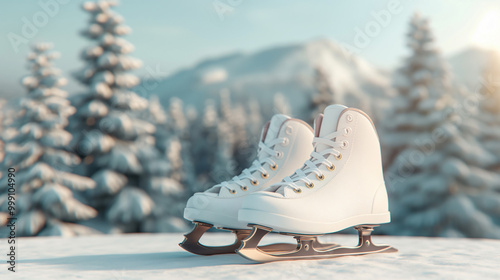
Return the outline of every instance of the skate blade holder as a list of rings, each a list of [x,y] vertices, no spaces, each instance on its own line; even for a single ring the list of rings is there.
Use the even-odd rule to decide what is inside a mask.
[[[178,245],[187,251],[194,254],[203,255],[209,255],[224,254],[235,253],[235,250],[241,246],[241,241],[252,231],[249,229],[239,230],[233,229],[219,228],[221,229],[228,230],[232,231],[235,235],[235,240],[232,244],[224,246],[207,246],[200,243],[199,241],[201,237],[214,225],[202,222],[194,221],[195,226],[193,227],[192,231],[184,235],[185,239]]]
[[[398,250],[388,245],[376,245],[372,243],[371,238],[372,229],[379,225],[362,225],[354,227],[358,232],[359,239],[358,245],[353,247],[334,244],[323,244],[317,241],[318,235],[301,235],[288,233],[282,234],[293,236],[297,241],[294,249],[289,250],[291,244],[284,246],[280,246],[284,244],[275,244],[267,246],[273,246],[274,250],[263,250],[258,245],[263,237],[273,230],[270,228],[258,225],[248,225],[253,227],[252,231],[246,239],[242,240],[242,244],[237,253],[250,260],[258,262],[265,262],[291,260],[318,259],[370,254],[379,253],[384,253],[397,252]]]
[[[252,231],[252,229],[233,229],[221,227],[216,227],[219,229],[233,232],[235,235],[235,239],[232,244],[224,246],[208,246],[200,243],[201,238],[210,228],[214,227],[212,224],[195,221],[195,225],[191,232],[184,235],[185,239],[178,245],[190,253],[201,255],[208,255],[227,254],[236,253],[236,250],[241,247],[243,239],[247,237]],[[290,243],[278,243],[262,246],[258,246],[259,250],[270,253],[273,252],[289,251],[297,249],[297,245]],[[336,244],[322,244],[314,236],[314,242],[315,246],[320,247],[332,246]]]

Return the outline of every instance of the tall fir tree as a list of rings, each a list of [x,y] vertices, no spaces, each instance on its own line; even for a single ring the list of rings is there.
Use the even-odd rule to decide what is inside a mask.
[[[173,135],[174,135],[182,139],[188,139],[189,135],[188,134],[188,124],[186,116],[184,112],[184,106],[182,100],[175,97],[170,99],[170,104],[168,110],[168,114],[169,120],[168,125]]]
[[[411,52],[410,56],[406,58],[402,67],[398,69],[395,75],[394,85],[399,95],[393,99],[392,112],[388,113],[390,121],[386,121],[381,128],[385,132],[381,140],[383,148],[386,152],[384,156],[384,165],[388,166],[392,164],[396,156],[402,151],[418,136],[428,132],[441,123],[446,116],[443,112],[447,104],[451,103],[451,84],[447,66],[441,57],[434,44],[434,39],[427,19],[422,18],[419,14],[415,14],[410,22],[410,30],[407,36],[408,46]]]
[[[500,171],[500,54],[492,51],[491,54],[491,59],[485,68],[482,78],[480,92],[481,100],[480,98],[478,118],[480,126],[480,141],[497,159],[491,167],[492,171]]]
[[[193,156],[191,148],[192,138],[192,133],[196,133],[193,129],[192,124],[196,119],[196,115],[192,110],[187,115],[182,101],[178,98],[171,98],[169,108],[167,115],[168,115],[167,129],[169,133],[169,138],[165,140],[165,152],[168,159],[171,164],[171,168],[172,178],[175,179],[185,186],[190,186],[196,181],[192,159]]]
[[[175,204],[180,203],[168,198],[169,205],[156,205],[154,199],[161,203],[168,197],[174,197],[182,193],[182,186],[168,176],[171,170],[166,158],[156,148],[155,125],[143,117],[144,111],[148,110],[149,102],[130,90],[139,83],[139,79],[128,71],[141,67],[140,61],[127,55],[135,48],[121,36],[130,33],[130,28],[123,24],[123,18],[112,11],[111,7],[116,6],[116,1],[100,1],[96,2],[85,2],[82,8],[91,15],[89,24],[82,34],[95,43],[83,51],[82,57],[86,65],[76,76],[88,89],[75,100],[78,109],[75,122],[78,126],[74,129],[77,136],[78,146],[86,167],[85,172],[97,182],[96,189],[90,193],[95,206],[104,220],[104,224],[110,224],[114,227],[106,230],[117,230],[121,232],[156,231],[154,220],[158,226],[169,216],[181,215]],[[176,209],[168,212],[164,209]]]
[[[499,196],[487,198],[500,187],[500,176],[485,169],[492,161],[492,157],[480,144],[461,119],[465,117],[454,109],[458,105],[451,100],[456,93],[450,88],[446,68],[433,45],[433,41],[427,20],[415,15],[411,20],[408,40],[412,53],[398,73],[398,84],[399,97],[396,101],[393,115],[385,122],[387,130],[382,133],[386,143],[393,145],[392,158],[385,177],[388,184],[392,222],[381,229],[387,233],[403,235],[480,237],[500,238],[498,207]]]
[[[318,114],[323,113],[325,108],[330,105],[334,103],[334,94],[330,79],[325,70],[318,66],[315,69],[315,84],[316,92],[313,94],[310,106],[311,108],[311,114],[310,118],[311,124]]]
[[[0,212],[8,212],[8,188],[11,187],[16,190],[16,203],[17,231],[18,236],[53,235],[61,235],[68,236],[91,233],[90,229],[74,223],[83,220],[95,217],[98,212],[78,199],[78,192],[94,188],[96,183],[89,178],[71,173],[71,167],[80,161],[79,157],[73,153],[69,146],[72,136],[65,128],[68,123],[68,117],[75,112],[75,108],[71,106],[66,98],[67,93],[59,87],[66,85],[66,79],[60,76],[60,70],[53,66],[53,60],[59,57],[58,53],[50,51],[52,44],[40,43],[33,46],[33,50],[28,56],[28,63],[31,74],[22,79],[22,84],[28,91],[27,96],[21,99],[18,113],[10,125],[12,133],[6,139],[6,154],[2,164],[2,171],[12,170],[13,177],[7,173],[2,174],[0,189]],[[6,233],[3,228],[1,235],[5,237]]]
[[[193,169],[196,176],[196,183],[188,185],[190,195],[196,192],[203,191],[214,185],[214,181],[211,176],[211,171],[216,158],[216,154],[218,143],[218,131],[219,118],[216,106],[214,100],[210,99],[206,99],[203,112],[197,120],[191,124],[192,130],[193,131],[191,144],[193,163]]]
[[[249,125],[248,124],[249,135],[259,135],[263,124],[261,109],[259,103],[256,99],[251,99],[248,103],[248,109],[249,115],[248,119]],[[254,141],[257,142],[259,141]]]

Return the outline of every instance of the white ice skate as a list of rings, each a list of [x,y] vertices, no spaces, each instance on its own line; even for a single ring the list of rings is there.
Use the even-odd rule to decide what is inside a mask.
[[[379,246],[372,244],[370,235],[374,226],[390,222],[387,194],[383,177],[379,139],[373,124],[369,117],[362,111],[340,105],[331,105],[325,109],[324,115],[319,115],[315,122],[314,151],[304,165],[291,176],[263,191],[255,193],[246,197],[239,213],[239,220],[252,226],[254,231],[242,242],[242,246],[236,252],[249,259],[260,262],[295,259],[323,258],[383,252],[393,252],[398,250],[386,245]],[[359,243],[357,247],[333,246],[316,246],[317,236],[336,232],[353,226],[359,231]],[[288,250],[289,246],[284,246],[271,252],[260,250],[257,246],[263,236],[272,231],[275,231],[289,235],[294,235],[298,242],[292,250]]]
[[[262,132],[257,158],[250,167],[244,170],[241,175],[235,177],[230,181],[219,184],[204,192],[194,194],[188,201],[184,213],[184,218],[195,223],[194,229],[189,233],[185,235],[185,240],[179,245],[184,249],[195,254],[206,255],[233,253],[241,244],[241,240],[249,234],[251,230],[246,223],[238,222],[238,212],[244,199],[247,195],[266,188],[280,181],[286,176],[298,169],[309,156],[313,149],[312,142],[314,136],[312,128],[304,122],[284,115],[279,114],[272,117],[271,121],[267,123]],[[236,241],[232,245],[215,247],[201,245],[199,240],[204,233],[213,226],[233,231],[236,235]]]

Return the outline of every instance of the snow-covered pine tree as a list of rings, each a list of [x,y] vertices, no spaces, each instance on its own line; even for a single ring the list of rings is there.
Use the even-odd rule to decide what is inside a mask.
[[[384,132],[385,139],[395,146],[393,157],[385,177],[388,184],[392,217],[391,224],[380,228],[387,233],[402,235],[449,236],[500,238],[499,213],[498,209],[500,176],[483,169],[492,162],[492,157],[478,142],[476,138],[460,119],[464,117],[454,110],[456,106],[449,97],[453,96],[448,83],[446,68],[434,47],[427,20],[415,14],[410,23],[409,45],[413,54],[407,59],[404,67],[399,70],[398,90],[399,95],[393,115],[384,122],[389,130]]]
[[[399,95],[393,99],[392,110],[388,115],[387,121],[383,123],[381,129],[385,131],[381,138],[383,149],[385,153],[384,160],[385,167],[391,165],[396,156],[407,147],[417,136],[430,131],[443,120],[443,111],[450,98],[451,84],[447,66],[441,57],[434,44],[434,39],[427,19],[422,18],[419,14],[415,14],[410,22],[410,30],[407,36],[408,44],[411,54],[405,61],[402,67],[398,69],[395,75],[394,85]]]
[[[497,159],[494,165],[489,168],[496,172],[500,171],[500,55],[493,51],[491,54],[492,59],[489,62],[484,71],[482,79],[482,86],[480,89],[482,99],[480,101],[480,109],[477,116],[480,126],[480,140],[487,150],[496,156]]]
[[[208,184],[212,184],[218,182],[226,180],[234,175],[236,164],[234,161],[233,156],[237,136],[233,126],[234,119],[232,105],[230,99],[230,93],[226,88],[220,91],[220,104],[217,111],[216,106],[212,101],[207,102],[204,114],[208,118],[203,120],[205,133],[210,137],[214,144],[211,149],[203,151],[203,154],[210,154],[209,156],[212,160],[206,163],[209,167],[210,171],[206,174],[209,179]],[[204,140],[202,138],[197,141]]]
[[[172,115],[165,112],[157,96],[151,96],[149,100],[149,105],[146,111],[146,119],[155,125],[156,129],[155,134],[155,139],[156,147],[160,153],[160,157],[167,160],[170,165],[169,180],[164,181],[170,185],[184,190],[178,193],[162,196],[152,194],[152,199],[155,203],[152,217],[148,217],[143,224],[141,230],[152,232],[160,232],[185,231],[186,222],[180,218],[183,211],[184,203],[187,199],[188,192],[183,188],[189,184],[192,175],[185,169],[190,168],[190,160],[181,158],[184,151],[184,147],[181,143],[176,132],[181,132],[184,136],[188,136],[185,129],[177,131],[169,120],[172,120]]]
[[[191,123],[192,133],[191,144],[193,163],[193,169],[196,176],[196,183],[187,185],[190,196],[191,195],[196,192],[203,191],[211,187],[215,183],[210,174],[215,160],[218,142],[218,128],[219,118],[216,106],[214,100],[208,98],[205,102],[205,106],[203,112],[197,120]]]
[[[310,107],[311,111],[311,124],[318,114],[323,113],[324,109],[328,106],[334,103],[334,94],[333,90],[331,86],[330,79],[327,74],[325,70],[321,67],[317,66],[315,69],[315,86],[316,92],[313,94]]]
[[[259,103],[256,99],[251,99],[248,103],[248,113],[249,111],[248,120],[248,125],[249,135],[260,135],[260,132],[263,124],[262,115]]]
[[[188,124],[187,119],[184,112],[184,106],[182,100],[178,98],[174,97],[170,99],[170,104],[168,110],[168,116],[169,120],[168,125],[172,133],[176,136],[182,139],[189,139],[188,130]]]
[[[148,104],[148,108],[143,112],[143,116],[141,118],[146,120],[151,123],[155,125],[155,134],[154,132],[155,140],[155,144],[157,149],[161,151],[162,155],[166,157],[167,153],[168,140],[172,135],[171,131],[169,130],[168,119],[167,115],[162,106],[157,96],[154,95],[149,98]]]
[[[196,181],[192,159],[193,155],[191,150],[192,134],[197,132],[193,128],[192,123],[196,121],[196,112],[193,112],[194,108],[190,108],[189,117],[186,116],[182,100],[174,97],[170,101],[169,109],[167,114],[168,118],[167,126],[168,138],[163,138],[164,144],[164,152],[171,165],[171,177],[180,182],[183,186],[188,186],[192,184]]]
[[[121,37],[129,33],[131,28],[123,24],[123,18],[112,11],[111,7],[116,6],[116,1],[84,2],[83,9],[90,14],[89,26],[83,31],[83,35],[95,43],[83,51],[82,57],[86,64],[83,70],[76,75],[80,82],[87,87],[87,91],[74,100],[78,104],[75,122],[77,126],[74,130],[77,136],[79,152],[84,159],[87,174],[97,182],[96,188],[91,194],[95,207],[99,210],[100,216],[106,220],[105,224],[111,224],[119,231],[131,232],[145,230],[154,232],[157,228],[148,225],[160,224],[172,215],[180,215],[174,199],[169,200],[169,205],[156,205],[151,197],[160,199],[174,197],[182,193],[182,186],[176,181],[168,177],[170,167],[167,161],[155,147],[155,125],[144,119],[143,114],[149,107],[148,101],[130,90],[139,83],[139,78],[128,72],[141,66],[140,61],[127,55],[134,50],[132,45]]]
[[[225,89],[221,91],[220,100],[219,121],[217,125],[217,147],[215,163],[213,167],[211,176],[215,182],[226,180],[235,175],[246,166],[248,166],[250,157],[249,154],[251,151],[247,131],[247,113],[244,107],[240,104],[232,104],[229,90]]]
[[[49,235],[61,235],[68,236],[92,233],[92,229],[73,223],[94,217],[98,214],[96,210],[74,197],[80,191],[95,188],[95,183],[92,179],[74,174],[69,171],[71,166],[79,163],[80,159],[68,147],[72,137],[65,129],[68,123],[68,117],[75,112],[75,108],[71,106],[66,98],[67,93],[59,87],[66,85],[66,79],[60,76],[60,70],[53,66],[53,60],[60,56],[55,52],[51,52],[52,44],[44,43],[39,43],[33,46],[33,50],[28,56],[28,63],[31,74],[22,79],[22,85],[28,90],[28,95],[21,99],[19,111],[9,128],[14,128],[18,131],[6,139],[6,154],[2,164],[2,171],[12,168],[16,171],[14,175],[16,194],[17,235],[22,236]],[[7,212],[7,195],[11,176],[3,172],[0,188],[0,211]],[[2,237],[6,236],[2,229]]]

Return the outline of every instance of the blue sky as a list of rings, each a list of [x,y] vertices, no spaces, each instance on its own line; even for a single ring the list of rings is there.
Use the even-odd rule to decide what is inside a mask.
[[[134,31],[126,38],[137,47],[134,56],[143,60],[145,66],[160,70],[160,74],[167,74],[193,64],[204,58],[215,57],[234,52],[252,52],[272,46],[304,42],[318,38],[327,38],[354,46],[358,30],[365,30],[375,19],[374,14],[388,9],[391,0],[363,1],[358,0],[344,1],[292,1],[288,0],[262,1],[239,0],[177,1],[142,1],[122,0],[116,11],[124,16],[126,22]],[[391,18],[387,25],[375,31],[368,44],[360,49],[360,55],[380,67],[390,69],[399,63],[406,53],[405,40],[409,19],[416,10],[430,18],[437,42],[445,56],[455,53],[474,44],[481,44],[486,47],[500,48],[500,30],[497,18],[500,2],[487,0],[479,1],[424,0],[420,1],[399,1],[399,12],[391,14]],[[20,44],[16,51],[9,39],[9,34],[22,35],[23,19],[33,22],[33,17],[45,11],[39,3],[60,3],[55,0],[35,1],[4,1],[0,10],[0,55],[0,96],[18,96],[25,93],[19,85],[19,78],[26,74],[25,59],[29,44],[41,41],[53,42],[62,55],[57,64],[67,75],[81,66],[79,54],[83,47],[91,44],[77,33],[86,25],[89,16],[79,8],[83,1],[59,0],[67,4],[58,4],[58,11],[47,17],[47,23],[36,31],[33,38],[27,38],[28,44]],[[71,82],[68,91],[77,89],[76,82]],[[146,69],[139,70],[138,75],[149,75]],[[485,30],[478,32],[478,26]],[[488,15],[489,21],[483,19]]]

